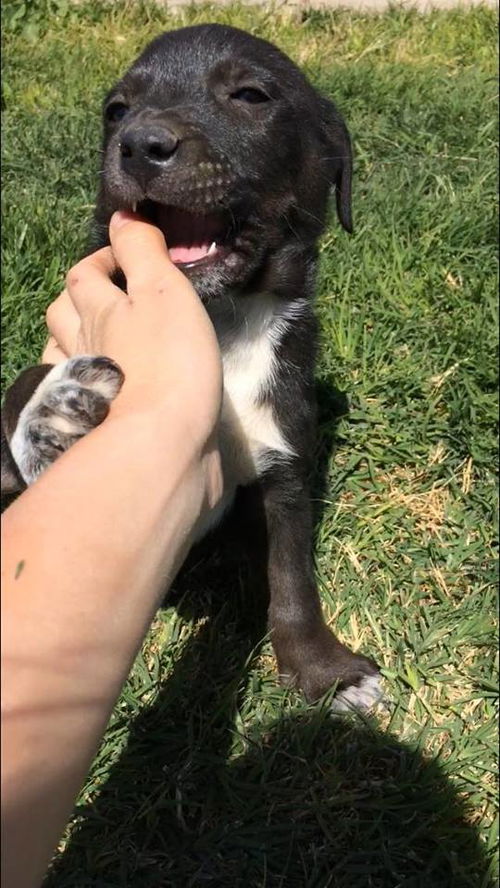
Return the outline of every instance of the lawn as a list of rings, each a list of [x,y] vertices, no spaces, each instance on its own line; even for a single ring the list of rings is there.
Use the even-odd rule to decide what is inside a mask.
[[[497,685],[496,624],[497,544],[496,15],[485,8],[418,15],[398,8],[378,17],[345,12],[294,14],[282,9],[196,7],[177,14],[139,3],[72,6],[62,0],[11,1],[5,12],[3,47],[3,388],[25,366],[38,360],[44,338],[44,311],[85,246],[99,167],[100,104],[107,88],[148,40],[165,28],[207,20],[233,23],[276,42],[335,100],[349,123],[355,148],[355,235],[344,235],[334,218],[323,241],[317,307],[322,333],[322,351],[317,372],[320,424],[314,492],[316,568],[326,614],[344,642],[373,656],[383,667],[389,709],[372,717],[331,718],[327,703],[313,707],[278,687],[270,645],[249,630],[251,605],[240,560],[217,548],[201,577],[193,567],[177,595],[178,606],[160,610],[118,703],[47,882],[49,888],[187,888],[206,884],[220,888],[487,888],[495,883]]]

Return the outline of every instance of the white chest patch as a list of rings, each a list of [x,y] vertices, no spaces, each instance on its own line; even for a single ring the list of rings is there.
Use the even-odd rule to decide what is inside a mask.
[[[304,307],[305,302],[286,302],[264,294],[260,294],[210,307],[210,314],[216,330],[222,354],[224,377],[224,392],[221,419],[221,447],[225,485],[225,496],[219,514],[230,504],[237,486],[254,480],[276,461],[289,459],[295,454],[286,439],[270,403],[263,402],[263,396],[272,389],[276,371],[276,349],[288,326]]]

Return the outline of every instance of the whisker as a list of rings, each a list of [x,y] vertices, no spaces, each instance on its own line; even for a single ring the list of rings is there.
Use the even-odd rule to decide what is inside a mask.
[[[321,224],[321,220],[316,216],[312,213],[304,208],[299,206],[296,207],[296,208],[298,212],[308,216],[319,224]]]

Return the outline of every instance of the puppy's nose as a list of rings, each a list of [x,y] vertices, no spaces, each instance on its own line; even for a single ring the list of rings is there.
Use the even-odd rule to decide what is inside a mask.
[[[143,184],[162,171],[165,165],[175,153],[178,147],[180,140],[176,133],[167,127],[155,128],[134,127],[129,129],[123,134],[120,144],[121,164],[123,169]]]

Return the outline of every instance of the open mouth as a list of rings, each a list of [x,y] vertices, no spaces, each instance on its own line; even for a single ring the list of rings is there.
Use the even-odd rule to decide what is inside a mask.
[[[223,259],[229,251],[228,245],[230,230],[228,219],[224,213],[219,212],[203,215],[169,206],[147,199],[137,204],[137,211],[161,230],[166,240],[171,260],[178,266],[187,269],[212,264]]]

